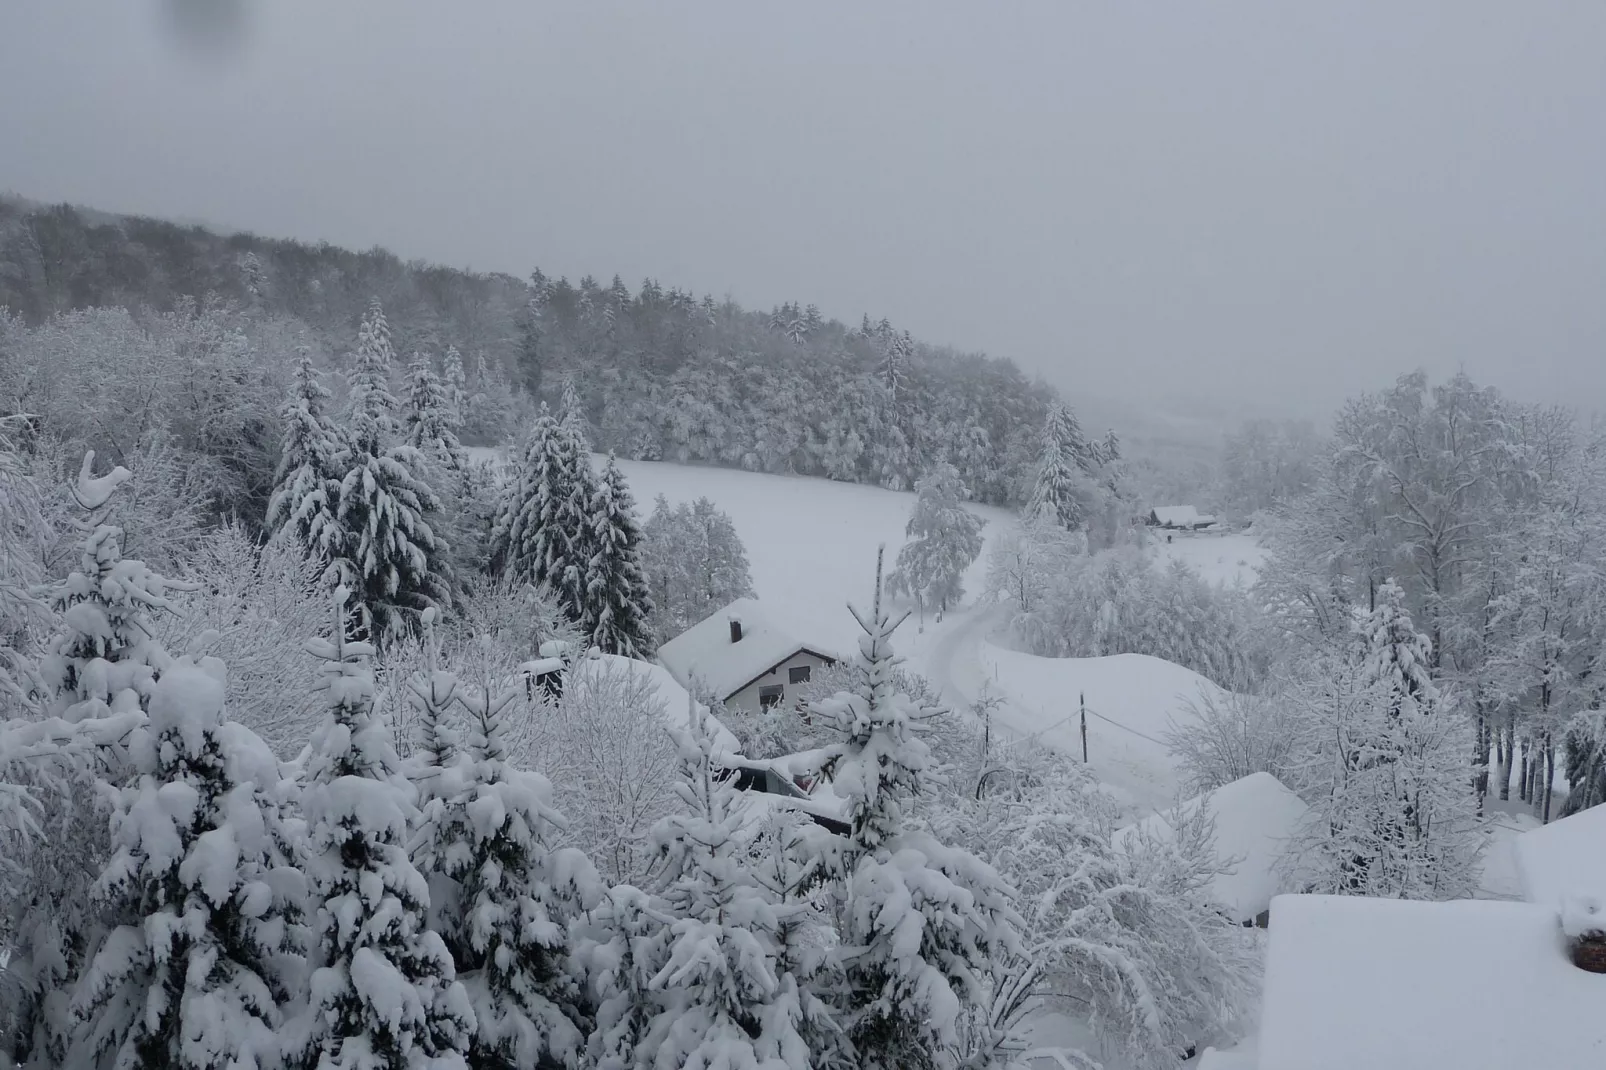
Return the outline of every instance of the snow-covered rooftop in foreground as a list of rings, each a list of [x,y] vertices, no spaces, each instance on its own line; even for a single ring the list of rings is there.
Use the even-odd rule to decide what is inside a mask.
[[[1530,902],[1558,906],[1574,895],[1590,895],[1606,898],[1606,806],[1597,806],[1521,834],[1514,841],[1523,896]]]
[[[724,700],[804,648],[832,660],[838,659],[826,646],[799,637],[780,627],[767,616],[757,599],[745,598],[734,601],[660,647],[657,656],[675,679],[688,686],[695,681]],[[732,621],[740,621],[741,640],[732,642]]]
[[[1273,900],[1259,1045],[1259,1070],[1510,1070],[1519,1066],[1555,1070],[1606,1066],[1606,976],[1587,973],[1570,964],[1556,910],[1536,904],[1486,901],[1426,902],[1349,897],[1288,895]]]
[[[1132,840],[1140,829],[1163,839],[1170,834],[1178,817],[1195,815],[1206,800],[1215,825],[1215,855],[1228,868],[1214,878],[1210,887],[1214,898],[1235,921],[1249,921],[1266,909],[1279,890],[1279,864],[1309,807],[1272,775],[1259,771],[1166,811],[1158,812],[1115,833],[1114,841],[1117,848]]]
[[[655,692],[663,704],[663,714],[669,727],[680,728],[687,726],[689,714],[689,693],[662,666],[616,655],[599,654],[578,659],[570,670],[571,677],[599,673],[622,673],[645,681]],[[713,732],[716,748],[720,753],[735,754],[740,752],[740,744],[734,734],[707,711],[707,707],[699,704],[699,708],[707,715]]]

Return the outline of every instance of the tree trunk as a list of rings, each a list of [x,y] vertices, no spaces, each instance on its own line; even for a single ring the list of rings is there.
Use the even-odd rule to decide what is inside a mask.
[[[1552,791],[1555,775],[1555,743],[1548,729],[1544,736],[1543,780],[1538,787],[1542,797],[1542,821],[1548,825],[1551,816]]]
[[[1476,727],[1473,757],[1473,785],[1477,801],[1477,814],[1483,816],[1489,787],[1490,733],[1489,717],[1480,698],[1477,704]]]
[[[1500,767],[1499,772],[1499,797],[1501,801],[1508,801],[1510,796],[1510,784],[1514,754],[1515,740],[1515,707],[1510,707],[1507,712],[1506,722],[1502,730]]]
[[[1530,747],[1528,739],[1524,738],[1520,744],[1521,755],[1520,762],[1519,787],[1519,801],[1526,803],[1531,801]]]

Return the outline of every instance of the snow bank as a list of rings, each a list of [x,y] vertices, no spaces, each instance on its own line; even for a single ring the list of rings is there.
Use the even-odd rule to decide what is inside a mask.
[[[1270,774],[1261,771],[1190,800],[1173,809],[1160,812],[1116,832],[1114,842],[1119,849],[1131,843],[1141,830],[1162,840],[1169,837],[1178,812],[1185,817],[1196,813],[1206,801],[1215,823],[1215,856],[1228,868],[1211,881],[1211,895],[1236,922],[1250,921],[1267,908],[1279,889],[1279,865],[1309,808],[1301,799]]]
[[[1259,1050],[1263,1070],[1418,1070],[1441,1067],[1457,1070],[1510,1070],[1514,1067],[1576,1068],[1606,1066],[1606,976],[1586,973],[1569,963],[1556,909],[1527,903],[1464,901],[1443,903],[1322,896],[1280,896],[1273,902]]]
[[[1515,849],[1522,894],[1528,901],[1558,907],[1576,895],[1591,895],[1606,898],[1606,806],[1597,806],[1516,836]]]
[[[1172,723],[1192,717],[1188,703],[1198,701],[1201,694],[1222,694],[1217,686],[1191,670],[1157,658],[1132,653],[1099,658],[1048,658],[1007,650],[987,642],[982,649],[982,661],[992,688],[1006,698],[1009,706],[995,714],[1006,729],[1018,735],[1036,736],[1049,746],[1078,758],[1082,754],[1078,712],[1079,696],[1085,696],[1089,714],[1087,719],[1089,764],[1096,778],[1115,790],[1134,816],[1141,817],[1176,804],[1181,781],[1176,762],[1163,740]]]

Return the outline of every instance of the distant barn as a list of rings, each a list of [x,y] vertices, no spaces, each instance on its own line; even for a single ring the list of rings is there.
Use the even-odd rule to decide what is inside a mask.
[[[1177,505],[1152,507],[1147,519],[1147,525],[1167,530],[1179,530],[1190,531],[1203,529],[1216,524],[1217,519],[1214,515],[1200,513],[1193,505]]]

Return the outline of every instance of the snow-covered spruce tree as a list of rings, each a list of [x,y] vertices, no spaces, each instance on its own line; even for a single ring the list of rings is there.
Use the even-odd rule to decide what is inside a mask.
[[[416,352],[408,368],[408,395],[403,427],[404,440],[431,463],[442,469],[458,470],[462,467],[466,459],[457,435],[460,423],[454,411],[446,386],[432,368],[427,356]]]
[[[846,736],[829,760],[828,770],[846,804],[850,831],[827,844],[821,864],[837,909],[839,945],[832,965],[841,982],[832,1002],[861,1068],[876,1070],[956,1067],[961,1041],[956,1024],[986,991],[985,979],[996,961],[1022,952],[1012,889],[992,868],[964,849],[950,847],[912,826],[905,809],[929,784],[934,771],[929,749],[918,735],[919,722],[937,711],[918,707],[892,685],[897,662],[889,640],[905,616],[895,620],[882,608],[882,560],[879,552],[871,613],[851,610],[863,630],[853,689],[816,704],[813,712],[834,722]]]
[[[104,931],[103,914],[90,892],[110,852],[107,821],[94,811],[94,794],[121,786],[129,774],[126,739],[143,723],[152,688],[173,660],[159,640],[153,617],[171,608],[168,594],[194,588],[153,573],[143,562],[121,557],[121,529],[101,522],[130,473],[120,466],[93,478],[93,450],[86,453],[71,494],[86,514],[78,569],[38,593],[60,628],[29,673],[31,713],[43,723],[58,724],[63,741],[80,743],[73,760],[58,768],[33,799],[41,808],[41,831],[18,860],[27,875],[7,904],[8,975],[21,979],[11,1023],[13,1055],[30,1065],[61,1066],[74,1025],[70,990]]]
[[[345,639],[347,590],[335,591],[331,638],[310,640],[307,650],[323,662],[319,686],[328,704],[327,720],[311,744],[302,796],[309,851],[308,875],[312,889],[314,965],[309,987],[302,1065],[311,1068],[443,1070],[462,1066],[476,1023],[466,990],[455,979],[455,963],[439,935],[428,928],[429,892],[424,878],[408,858],[409,830],[418,815],[387,728],[373,711],[372,645]]]
[[[468,401],[467,380],[461,354],[455,345],[449,345],[444,356],[443,384],[448,408],[450,413],[448,426],[455,432],[461,431],[466,424]]]
[[[986,522],[963,506],[965,491],[956,469],[941,462],[916,483],[917,500],[905,531],[911,540],[900,550],[894,572],[888,578],[889,590],[914,597],[923,605],[933,605],[944,611],[963,597],[962,575],[979,554],[983,545],[981,531]]]
[[[559,421],[543,406],[532,428],[520,466],[502,496],[491,538],[492,569],[518,582],[549,586],[570,619],[584,626],[587,590],[586,573],[593,550],[591,504],[595,485],[582,438],[572,425]]]
[[[783,988],[777,976],[780,916],[751,868],[741,830],[745,820],[744,805],[733,786],[717,778],[713,738],[705,718],[693,702],[688,729],[675,731],[681,775],[675,787],[685,812],[664,818],[652,834],[663,867],[657,907],[668,923],[653,937],[654,948],[643,956],[656,971],[644,981],[650,1004],[630,1058],[635,1065],[660,1070],[712,1070],[727,1067],[804,1070],[816,1064],[797,1027],[803,1015],[794,983]]]
[[[137,778],[112,793],[112,855],[96,890],[116,924],[94,956],[75,996],[79,1017],[68,1065],[209,1070],[223,1066],[277,1066],[285,1006],[302,981],[299,912],[305,893],[284,822],[285,801],[276,758],[259,738],[224,719],[224,666],[218,659],[185,657],[163,672],[150,697],[148,727],[138,732],[130,745]]]
[[[282,452],[264,525],[270,533],[288,527],[313,560],[330,563],[343,555],[343,533],[337,518],[343,462],[348,452],[343,431],[326,416],[324,407],[331,394],[321,383],[307,347],[300,347],[291,396],[282,411],[284,426]]]
[[[1042,439],[1042,450],[1036,477],[1025,511],[1028,516],[1042,513],[1051,516],[1065,529],[1075,531],[1083,529],[1087,522],[1087,509],[1081,497],[1087,446],[1074,417],[1065,405],[1057,403],[1050,408]]]
[[[635,503],[623,474],[610,454],[592,501],[594,551],[587,570],[587,608],[584,624],[589,626],[591,643],[607,653],[639,658],[647,656],[653,645],[648,629],[653,604],[641,563],[642,533],[635,515]]]
[[[351,425],[339,491],[337,517],[342,530],[341,576],[355,595],[360,626],[374,643],[382,643],[413,630],[423,609],[451,602],[451,577],[445,542],[437,536],[430,522],[442,511],[438,498],[421,475],[422,461],[416,449],[394,443],[396,402],[388,387],[390,348],[383,313],[376,301],[363,325],[356,362],[351,375]]]
[[[601,901],[601,885],[589,860],[579,850],[548,845],[563,820],[551,807],[551,787],[543,776],[511,766],[505,739],[507,714],[520,692],[460,687],[453,673],[430,670],[430,703],[450,693],[468,716],[468,726],[430,786],[422,824],[414,846],[414,861],[430,878],[431,891],[442,893],[433,912],[436,927],[452,956],[474,1011],[476,1030],[468,1049],[469,1064],[478,1068],[569,1066],[578,1058],[583,1040],[583,998],[569,966],[568,927],[572,920]]]
[[[1476,801],[1464,761],[1471,745],[1465,724],[1428,675],[1430,645],[1403,608],[1403,591],[1391,581],[1378,587],[1376,607],[1369,613],[1356,612],[1354,629],[1360,660],[1339,660],[1325,673],[1316,674],[1304,699],[1317,727],[1306,794],[1313,807],[1299,855],[1301,876],[1314,892],[1417,899],[1463,899],[1476,893],[1481,836]]]

